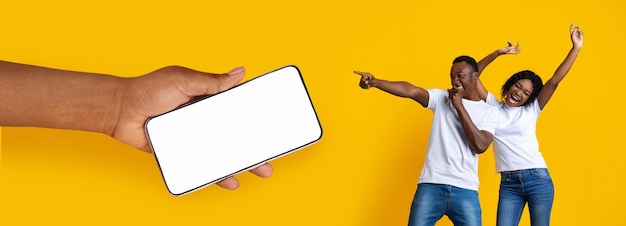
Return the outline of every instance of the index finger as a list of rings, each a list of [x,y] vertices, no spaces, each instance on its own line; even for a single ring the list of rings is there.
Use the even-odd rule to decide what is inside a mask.
[[[364,72],[358,71],[354,70],[356,71],[352,71],[356,74],[360,74],[358,75],[364,76],[370,74],[368,72]]]

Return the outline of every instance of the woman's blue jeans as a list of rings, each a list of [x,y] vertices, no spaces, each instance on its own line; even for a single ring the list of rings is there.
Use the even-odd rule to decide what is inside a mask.
[[[546,168],[537,168],[535,169],[528,169],[516,171],[509,171],[501,172],[501,180],[497,216],[497,226],[518,226],[525,204],[526,205],[527,202],[532,226],[546,226],[550,224],[550,217],[554,196],[554,188],[552,180],[548,171]]]

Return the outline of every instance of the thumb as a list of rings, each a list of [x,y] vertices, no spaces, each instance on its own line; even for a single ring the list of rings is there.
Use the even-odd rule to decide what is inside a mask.
[[[216,92],[220,92],[231,88],[236,85],[242,80],[245,75],[245,68],[242,66],[231,69],[227,74],[226,74],[219,77],[219,79],[218,86]]]
[[[186,95],[192,96],[211,95],[228,89],[234,86],[240,82],[243,78],[245,74],[245,67],[238,67],[229,71],[228,73],[218,74],[202,72],[194,73],[194,75],[190,76],[186,83],[187,87]]]

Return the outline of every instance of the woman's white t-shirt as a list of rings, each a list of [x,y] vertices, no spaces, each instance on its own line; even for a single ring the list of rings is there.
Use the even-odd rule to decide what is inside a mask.
[[[491,105],[500,107],[500,119],[499,124],[495,131],[493,144],[496,161],[496,172],[520,170],[535,168],[547,168],[544,158],[539,150],[539,146],[536,134],[536,125],[537,119],[541,110],[536,99],[532,103],[525,106],[515,107],[510,107],[499,101],[493,94],[489,93],[486,102]]]

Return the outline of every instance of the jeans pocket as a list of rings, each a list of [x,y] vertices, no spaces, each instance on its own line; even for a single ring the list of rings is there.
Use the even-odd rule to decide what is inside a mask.
[[[536,168],[538,169],[533,169],[534,172],[533,175],[538,178],[550,178],[550,175],[547,169],[545,168]]]

